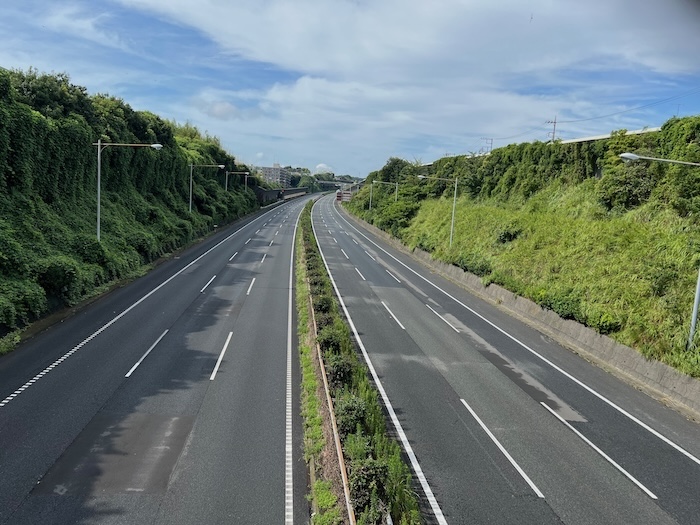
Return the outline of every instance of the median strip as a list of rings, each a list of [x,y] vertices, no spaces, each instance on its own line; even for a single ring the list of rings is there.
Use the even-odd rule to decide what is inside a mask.
[[[388,436],[382,402],[386,409],[438,523],[442,525],[446,522],[375,371],[328,269],[325,258],[317,242],[310,215],[310,204],[301,221],[309,284],[318,332],[317,340],[326,371],[345,462],[347,466],[352,504],[358,523],[400,523],[410,525],[419,524],[421,520],[410,469],[404,462],[399,444]],[[359,353],[351,336],[351,329],[359,348]],[[341,522],[328,519],[321,523],[337,523]]]

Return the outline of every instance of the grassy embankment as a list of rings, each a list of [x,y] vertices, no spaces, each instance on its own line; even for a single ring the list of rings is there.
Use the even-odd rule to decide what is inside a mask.
[[[453,247],[449,248],[449,219],[452,203],[445,199],[424,202],[412,223],[404,232],[403,239],[408,246],[426,248],[438,259],[455,264],[482,277],[485,284],[495,283],[555,311],[562,317],[574,319],[641,351],[647,358],[660,360],[690,375],[700,376],[700,353],[686,351],[687,329],[697,274],[697,251],[692,247],[700,247],[700,234],[686,222],[667,210],[656,210],[650,205],[616,217],[607,217],[603,209],[596,205],[589,184],[560,191],[552,190],[541,193],[523,206],[493,202],[475,202],[466,197],[459,199],[455,225],[456,232]]]
[[[526,143],[507,146],[478,157],[459,156],[442,159],[427,167],[391,158],[382,169],[370,174],[366,181],[399,182],[398,203],[390,186],[366,184],[347,206],[350,211],[401,240],[410,248],[420,247],[438,259],[480,276],[485,284],[496,283],[566,318],[579,322],[638,350],[645,358],[658,360],[694,377],[700,377],[700,335],[686,348],[700,257],[700,168],[646,162],[623,163],[618,154],[629,151],[648,156],[700,162],[700,116],[669,120],[660,131],[636,136],[617,131],[607,140],[569,144]],[[449,241],[455,177],[458,182],[454,243],[450,248]],[[374,197],[369,210],[370,186]]]
[[[258,208],[254,193],[244,187],[243,177],[231,176],[226,192],[223,170],[195,168],[192,213],[189,209],[189,164],[219,164],[234,170],[235,158],[222,149],[218,139],[199,132],[195,127],[165,121],[148,111],[135,111],[121,99],[103,95],[89,96],[84,88],[71,84],[66,74],[48,75],[30,72],[0,71],[0,355],[12,349],[27,325],[56,310],[73,306],[123,280],[139,275],[158,259],[189,244],[209,232]],[[133,144],[162,144],[160,152],[148,147],[107,147],[102,154],[101,179],[101,241],[96,240],[97,147],[92,144],[100,138],[105,142]]]

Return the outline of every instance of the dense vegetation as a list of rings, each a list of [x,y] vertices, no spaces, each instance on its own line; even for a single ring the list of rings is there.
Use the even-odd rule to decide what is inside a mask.
[[[146,111],[136,111],[120,99],[101,94],[89,96],[84,88],[71,84],[67,75],[0,70],[0,336],[4,336],[0,350],[8,349],[17,338],[17,330],[51,310],[76,303],[108,283],[129,276],[162,255],[183,246],[199,236],[258,207],[253,191],[243,188],[243,177],[229,176],[229,192],[224,191],[224,169],[194,168],[193,213],[188,213],[190,164],[224,164],[227,170],[248,171],[245,167],[235,168],[234,158],[223,150],[217,138],[202,134],[191,125],[176,125]],[[96,238],[97,147],[92,144],[98,141],[119,143],[162,143],[160,152],[150,148],[108,147],[102,153],[101,243]]]
[[[314,316],[319,330],[317,340],[321,350],[333,399],[338,428],[346,461],[352,502],[358,524],[383,524],[385,516],[390,513],[394,523],[405,525],[420,523],[417,500],[411,486],[411,473],[402,458],[400,446],[388,436],[383,412],[375,389],[369,379],[368,370],[355,351],[348,326],[339,311],[325,267],[321,258],[311,224],[311,208],[314,202],[309,202],[301,217],[300,224],[305,260],[305,271],[312,299]],[[339,515],[335,500],[328,508],[314,519],[314,523],[340,523],[334,519]],[[321,446],[318,425],[311,423],[306,430],[307,448],[316,449]]]
[[[700,168],[654,162],[623,162],[618,154],[630,151],[646,156],[700,162],[700,116],[666,121],[660,132],[628,136],[624,130],[613,133],[609,140],[568,144],[524,143],[497,149],[485,156],[460,156],[441,159],[430,166],[422,166],[391,158],[381,170],[369,174],[365,186],[347,206],[360,217],[396,236],[411,248],[418,247],[483,278],[484,284],[497,283],[569,319],[574,319],[641,351],[647,358],[660,360],[694,376],[700,376],[700,354],[696,344],[686,350],[696,280],[700,261]],[[449,245],[455,177],[459,182],[453,245]],[[394,196],[394,186],[371,181],[399,182],[398,202]],[[419,175],[450,180],[420,179]]]

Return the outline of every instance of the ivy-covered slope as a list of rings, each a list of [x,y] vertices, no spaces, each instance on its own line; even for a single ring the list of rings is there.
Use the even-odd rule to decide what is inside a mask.
[[[243,187],[243,177],[229,176],[229,192],[224,191],[224,170],[195,169],[192,215],[188,212],[190,164],[224,164],[227,170],[234,170],[234,158],[222,149],[217,138],[204,135],[190,125],[180,126],[145,111],[135,111],[121,99],[103,95],[89,96],[84,88],[71,84],[67,75],[0,70],[0,336],[5,336],[4,347],[17,336],[14,331],[55,308],[73,304],[107,283],[127,276],[162,255],[184,245],[213,228],[214,224],[224,224],[258,207],[253,192]],[[149,148],[107,147],[102,154],[101,243],[96,238],[97,139],[106,143],[162,143],[160,152]]]
[[[624,163],[618,154],[630,151],[646,156],[700,162],[700,116],[668,120],[659,132],[637,135],[615,132],[609,140],[568,144],[525,143],[496,149],[489,156],[444,158],[429,166],[422,166],[391,158],[382,169],[369,175],[366,185],[347,206],[355,214],[400,238],[405,244],[432,252],[433,256],[481,276],[486,284],[495,282],[565,317],[576,320],[633,347],[652,359],[660,360],[700,378],[700,353],[696,346],[686,349],[696,281],[700,264],[700,168],[654,162]],[[449,242],[455,177],[459,180],[453,245]],[[372,180],[399,182],[399,199],[395,201],[393,186],[370,184]],[[421,179],[419,175],[451,180]],[[371,190],[372,210],[368,209]]]

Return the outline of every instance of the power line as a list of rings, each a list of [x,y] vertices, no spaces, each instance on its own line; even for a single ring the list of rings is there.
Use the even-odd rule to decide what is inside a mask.
[[[525,135],[534,131],[540,131],[546,129],[547,129],[540,125],[540,126],[533,128],[530,129],[521,133],[505,137],[497,137],[492,139],[495,140],[508,140],[508,139],[520,137],[520,136]]]
[[[556,120],[557,124],[568,123],[574,123],[583,122],[610,117],[650,107],[700,93],[700,88],[695,88],[695,89],[681,94],[647,104],[608,114],[581,119],[567,120]],[[540,126],[532,128],[520,133],[505,137],[497,137],[492,140],[507,140],[523,136],[534,131],[541,131],[548,128],[546,128]],[[554,124],[554,121],[547,120],[544,124]],[[555,125],[554,130],[556,131],[556,123]],[[552,134],[554,132],[548,132]]]
[[[559,123],[573,123],[589,121],[618,115],[657,105],[674,100],[695,94],[700,92],[700,87],[689,92],[664,99],[651,103],[636,107],[623,110],[609,114],[593,117],[573,120],[559,121]]]

